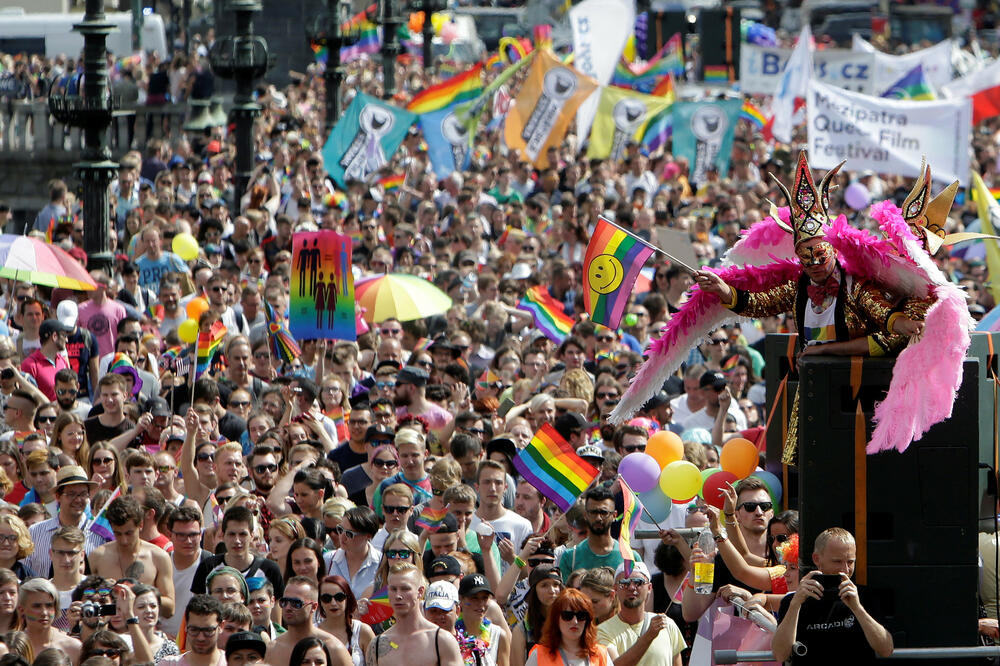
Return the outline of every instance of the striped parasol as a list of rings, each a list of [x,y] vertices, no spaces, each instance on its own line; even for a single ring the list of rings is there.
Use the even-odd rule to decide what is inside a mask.
[[[88,291],[96,289],[97,285],[82,265],[65,251],[60,248],[33,237],[8,234],[1,234],[0,239],[0,277],[42,286]]]

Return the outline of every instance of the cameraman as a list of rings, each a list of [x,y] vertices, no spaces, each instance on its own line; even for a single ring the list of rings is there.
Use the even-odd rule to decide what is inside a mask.
[[[854,572],[856,553],[855,538],[843,528],[829,528],[816,538],[812,557],[817,569],[802,577],[794,595],[788,595],[782,600],[779,611],[780,622],[772,642],[772,650],[776,661],[790,660],[795,666],[827,662],[829,655],[836,654],[839,661],[855,665],[876,663],[876,657],[887,657],[893,653],[893,637],[865,607],[874,609],[865,589],[857,587],[850,579]],[[797,641],[809,649],[805,656],[792,655],[792,646]]]

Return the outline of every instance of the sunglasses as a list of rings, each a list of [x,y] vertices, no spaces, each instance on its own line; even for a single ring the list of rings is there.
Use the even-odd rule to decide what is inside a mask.
[[[38,416],[36,420],[40,423],[54,423],[58,417],[54,416]]]
[[[232,500],[234,496],[217,496],[216,498],[220,505],[223,505]]]
[[[742,508],[749,513],[754,513],[758,507],[763,513],[771,510],[773,506],[773,503],[769,501],[756,502],[748,501],[740,504],[738,508]]]
[[[251,401],[232,401],[232,400],[228,403],[231,408],[245,408],[251,406]]]
[[[369,445],[374,447],[385,446],[389,446],[393,444],[393,440],[385,439],[375,439],[367,441]],[[378,460],[373,460],[374,465]],[[385,463],[387,461],[383,460],[381,462]]]
[[[402,329],[397,329],[383,328],[380,329],[380,333],[385,336],[395,335],[403,333]]]
[[[708,343],[710,345],[721,345],[726,343],[729,341],[726,339],[710,339]]]
[[[215,453],[199,453],[196,457],[197,460],[201,462],[210,461],[214,461]]]
[[[338,535],[343,535],[349,538],[354,538],[361,533],[351,530],[347,529],[339,525],[332,530]]]
[[[596,336],[596,340],[600,342],[613,342],[616,338],[612,336]]]
[[[618,394],[614,392],[606,392],[604,393],[597,393],[596,395],[597,399],[602,400],[614,400],[619,398]]]
[[[277,471],[278,467],[276,464],[259,464],[254,467],[255,473],[260,474],[269,473]]]
[[[786,542],[789,538],[790,535],[784,534],[779,534],[777,535],[773,535],[771,538],[774,542],[780,544]]]
[[[644,452],[646,449],[646,445],[630,445],[628,446],[624,446],[623,448],[626,452],[630,453],[637,452]]]
[[[93,465],[105,465],[114,463],[115,459],[111,457],[106,458],[95,458],[93,461]]]
[[[432,487],[432,495],[435,496],[443,496],[446,491],[446,490],[441,489]]]
[[[92,656],[98,656],[112,658],[116,657],[120,657],[121,651],[117,649],[111,648],[105,649],[91,649],[89,653]]]
[[[279,600],[279,604],[282,608],[287,606],[297,610],[302,608],[306,602],[300,599],[291,597],[281,597]]]
[[[629,578],[618,581],[618,586],[622,588],[626,588],[634,586],[636,587],[640,587],[648,582],[643,578],[636,577],[634,578]]]
[[[376,382],[375,387],[380,390],[388,389],[389,388],[393,388],[396,386],[396,382]]]
[[[386,557],[391,560],[398,560],[407,559],[412,556],[412,551],[406,549],[401,550],[389,550],[385,551]]]
[[[562,620],[569,622],[575,619],[582,623],[586,623],[590,618],[590,613],[586,611],[563,610],[560,615]]]
[[[324,603],[331,603],[332,601],[336,601],[341,604],[347,597],[346,593],[339,592],[334,594],[326,593],[320,595],[320,600]]]
[[[169,465],[161,465],[156,468],[158,473],[169,473],[177,468]]]
[[[56,391],[57,395],[64,396],[74,396],[78,395],[78,389],[57,389]]]
[[[527,565],[533,568],[545,564],[553,564],[555,560],[544,558],[536,558],[527,560]]]
[[[378,458],[372,460],[372,465],[378,467],[386,469],[390,469],[396,467],[397,461],[393,459],[376,459]],[[391,444],[391,442],[384,442],[376,444],[380,445],[384,445]],[[371,443],[375,445],[376,441]]]
[[[89,598],[97,596],[105,597],[111,595],[111,588],[100,588],[96,589],[88,589],[84,590],[83,597],[85,598]]]
[[[412,508],[409,506],[395,506],[383,505],[383,511],[387,513],[404,514]]]

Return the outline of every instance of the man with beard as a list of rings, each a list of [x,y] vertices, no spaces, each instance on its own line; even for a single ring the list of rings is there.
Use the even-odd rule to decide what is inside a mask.
[[[412,414],[422,416],[427,419],[431,429],[437,433],[443,430],[453,418],[451,413],[426,399],[425,391],[429,376],[424,369],[414,366],[406,366],[397,374],[394,401],[397,408],[397,420],[407,414]]]
[[[74,413],[82,418],[86,418],[92,406],[88,400],[79,398],[79,379],[77,373],[70,369],[62,369],[55,374],[55,386],[56,402],[61,413]]]
[[[614,499],[609,490],[603,487],[595,487],[587,491],[584,496],[584,518],[587,529],[587,538],[575,546],[564,551],[559,561],[559,566],[565,583],[572,572],[579,568],[590,569],[601,567],[617,568],[623,561],[617,541],[610,536],[610,527],[616,515]],[[641,557],[634,553],[635,561],[640,561]]]
[[[639,560],[634,563],[631,574],[626,575],[624,565],[620,563],[616,572],[616,596],[620,603],[620,612],[599,625],[597,640],[608,648],[608,654],[617,666],[682,666],[681,653],[686,644],[675,622],[664,613],[654,613],[644,611],[646,601],[652,590],[648,568]]]
[[[308,637],[315,637],[323,641],[332,658],[332,662],[327,666],[353,666],[351,655],[339,639],[313,625],[312,619],[319,605],[317,583],[306,576],[293,576],[288,581],[283,594],[278,601],[281,608],[283,621],[287,630],[268,645],[267,656],[269,664],[289,664],[294,646],[301,640]]]
[[[270,523],[273,518],[273,513],[267,505],[267,498],[273,487],[278,477],[279,465],[271,447],[256,447],[251,454],[249,460],[249,471],[254,484],[253,494],[261,499],[259,504],[260,508],[259,519],[265,534],[267,535]]]

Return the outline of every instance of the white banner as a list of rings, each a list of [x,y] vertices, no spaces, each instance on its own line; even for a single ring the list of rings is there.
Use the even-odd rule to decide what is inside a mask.
[[[873,77],[875,58],[872,54],[842,49],[813,51],[813,77],[825,83],[871,95],[875,87]],[[774,94],[778,87],[779,78],[793,50],[788,48],[764,47],[742,43],[740,58],[740,85],[743,92],[750,94]]]
[[[608,85],[628,37],[632,32],[635,20],[635,0],[585,0],[569,10],[573,39],[574,67],[580,72],[597,80],[600,86]],[[588,136],[597,109],[600,93],[599,88],[581,104],[577,111],[577,133],[582,141]]]
[[[902,101],[873,97],[842,90],[816,81],[810,81],[807,102],[808,136],[810,163],[817,168],[830,169],[843,160],[847,160],[846,168],[852,170],[871,169],[878,173],[917,177],[923,155],[932,166],[936,180],[968,182],[971,106],[968,100]]]
[[[926,78],[937,92],[952,80],[952,40],[945,40],[931,47],[903,55],[892,55],[881,52],[855,33],[852,39],[852,51],[871,54],[875,57],[874,82],[873,95],[880,96],[902,77],[919,64],[923,66],[923,70]]]

